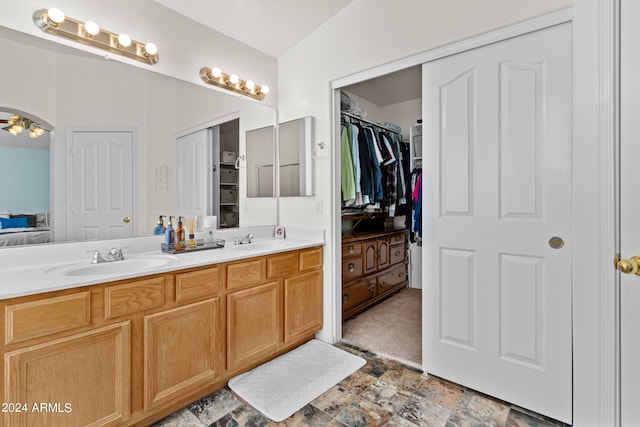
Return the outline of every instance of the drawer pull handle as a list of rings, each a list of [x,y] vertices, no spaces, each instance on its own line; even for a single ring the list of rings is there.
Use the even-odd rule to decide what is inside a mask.
[[[399,271],[398,277],[402,278],[403,277],[405,273],[402,271],[400,273]]]
[[[373,293],[375,289],[374,285],[372,284],[370,284],[368,288],[369,292]]]
[[[355,265],[353,263],[349,263],[348,267],[348,271],[351,273],[353,273],[355,270]]]
[[[379,285],[380,287],[384,287],[386,284],[385,280],[384,282],[383,280]]]
[[[343,298],[343,304],[347,303],[349,299],[349,295],[344,295]]]
[[[396,236],[396,241],[400,241],[401,240],[401,236]]]
[[[397,250],[395,253],[395,256],[398,257],[401,255],[401,251]]]
[[[354,245],[350,245],[348,248],[348,252],[349,254],[353,254],[355,252],[355,248]]]

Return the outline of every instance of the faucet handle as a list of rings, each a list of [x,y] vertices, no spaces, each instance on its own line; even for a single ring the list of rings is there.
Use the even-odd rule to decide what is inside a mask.
[[[89,253],[93,252],[95,254],[94,255],[91,261],[92,264],[95,264],[103,262],[104,260],[102,256],[98,250],[93,249],[91,250],[87,250],[84,252]]]

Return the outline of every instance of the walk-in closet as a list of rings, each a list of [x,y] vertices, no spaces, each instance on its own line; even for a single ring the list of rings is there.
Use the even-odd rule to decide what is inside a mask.
[[[340,137],[342,272],[342,334],[344,342],[401,360],[417,367],[421,366],[421,321],[422,317],[421,262],[421,121],[421,67],[417,66],[341,88],[340,105]]]

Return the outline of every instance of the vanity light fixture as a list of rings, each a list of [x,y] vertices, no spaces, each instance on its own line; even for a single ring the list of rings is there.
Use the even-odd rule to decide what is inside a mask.
[[[200,71],[200,78],[206,83],[252,98],[259,100],[263,100],[269,91],[269,87],[266,85],[257,85],[254,81],[241,79],[235,74],[228,74],[223,72],[218,68],[203,67]]]
[[[152,43],[143,43],[133,40],[126,34],[117,34],[101,28],[93,21],[84,22],[65,16],[63,12],[55,8],[37,10],[33,15],[33,21],[42,31],[106,50],[106,51],[118,54],[152,65],[157,63],[159,59],[156,45]]]

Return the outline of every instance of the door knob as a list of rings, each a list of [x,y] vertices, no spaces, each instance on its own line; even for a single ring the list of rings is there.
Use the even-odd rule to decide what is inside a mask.
[[[129,216],[125,216],[123,219],[123,222],[128,223],[132,220],[131,219]]]
[[[629,259],[619,259],[618,254],[614,259],[614,266],[621,272],[627,274],[633,274],[640,275],[640,268],[639,270],[640,262],[640,256],[634,256]]]

